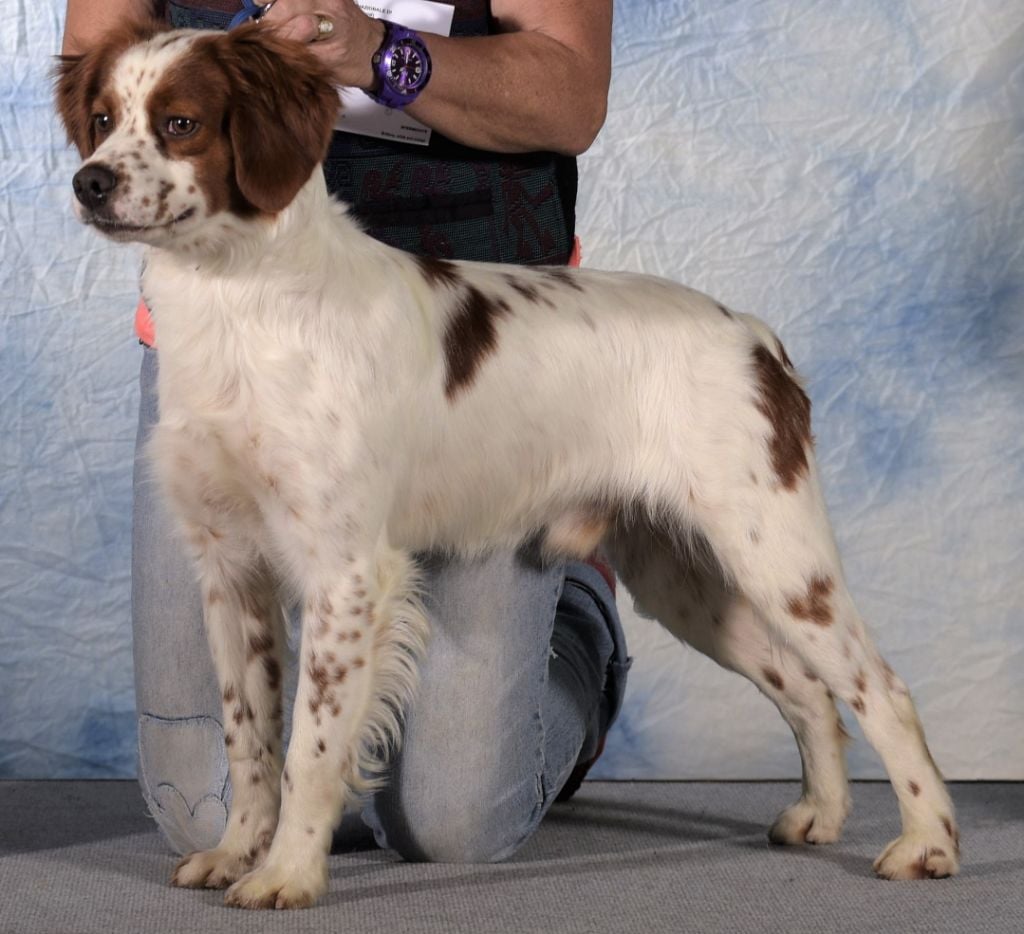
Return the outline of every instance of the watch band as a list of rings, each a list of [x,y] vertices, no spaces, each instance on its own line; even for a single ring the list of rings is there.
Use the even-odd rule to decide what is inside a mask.
[[[384,41],[370,61],[377,79],[374,90],[364,92],[376,102],[390,108],[402,108],[413,102],[427,85],[431,74],[431,60],[429,52],[423,41],[415,31],[386,20],[381,20],[385,27]]]

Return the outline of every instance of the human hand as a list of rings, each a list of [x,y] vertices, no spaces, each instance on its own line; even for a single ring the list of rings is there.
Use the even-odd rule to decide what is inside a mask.
[[[384,41],[384,25],[361,12],[353,0],[275,0],[259,21],[276,32],[280,37],[307,43],[310,49],[331,71],[338,85],[368,89],[373,87],[375,80],[371,59]]]

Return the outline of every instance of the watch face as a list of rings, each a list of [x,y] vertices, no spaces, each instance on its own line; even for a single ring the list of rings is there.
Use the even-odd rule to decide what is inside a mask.
[[[418,47],[408,40],[401,40],[391,51],[387,65],[387,74],[388,84],[397,92],[403,94],[409,94],[421,87],[427,76],[427,68],[424,56]]]

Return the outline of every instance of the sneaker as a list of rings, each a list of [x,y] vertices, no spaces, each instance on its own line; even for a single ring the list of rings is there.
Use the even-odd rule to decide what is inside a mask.
[[[567,801],[579,790],[588,772],[601,755],[604,750],[607,734],[605,733],[600,736],[595,754],[587,760],[578,762],[573,769],[564,785],[557,795],[555,801],[559,803]]]

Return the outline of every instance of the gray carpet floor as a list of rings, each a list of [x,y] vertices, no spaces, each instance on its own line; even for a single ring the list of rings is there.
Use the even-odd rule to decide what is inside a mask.
[[[134,782],[0,782],[0,931],[21,934],[299,932],[486,934],[493,932],[572,934],[654,932],[821,934],[893,932],[900,934],[1019,934],[1024,931],[1024,783],[973,783],[952,786],[963,836],[964,869],[955,879],[893,884],[872,878],[870,862],[897,830],[897,808],[887,784],[861,782],[853,786],[854,810],[842,841],[829,847],[779,848],[767,844],[764,830],[776,813],[798,795],[797,783],[588,783],[570,804],[556,805],[536,835],[512,861],[497,865],[404,864],[388,853],[369,847],[331,856],[329,893],[317,907],[295,912],[247,912],[223,907],[220,893],[176,890],[167,881],[176,861],[149,820]]]

